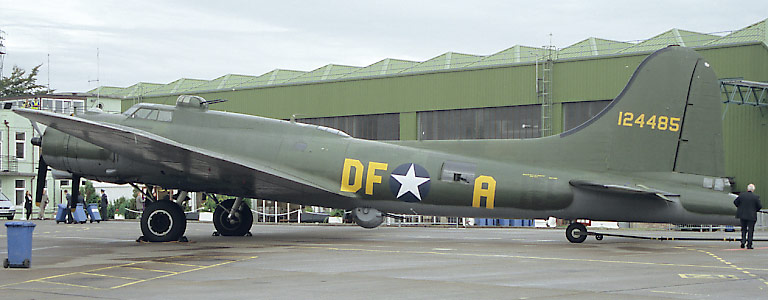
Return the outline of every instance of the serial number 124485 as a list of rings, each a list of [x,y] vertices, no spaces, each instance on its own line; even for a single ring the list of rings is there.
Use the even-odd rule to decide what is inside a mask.
[[[619,112],[618,125],[629,127],[637,126],[641,128],[648,127],[655,130],[678,132],[680,128],[680,123],[681,119],[676,117],[671,117],[659,115],[659,116],[654,115],[648,116],[644,114],[640,114],[636,116],[631,112]]]

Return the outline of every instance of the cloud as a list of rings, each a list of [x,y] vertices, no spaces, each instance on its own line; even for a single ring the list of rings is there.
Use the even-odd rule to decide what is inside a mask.
[[[212,79],[230,73],[259,75],[278,68],[309,71],[330,63],[346,65],[363,66],[388,58],[424,61],[449,51],[469,54],[488,55],[518,44],[539,47],[549,43],[549,33],[555,46],[564,47],[591,36],[619,40],[646,39],[672,28],[706,32],[738,29],[763,19],[768,4],[760,1],[746,1],[741,7],[752,7],[747,11],[722,9],[723,3],[715,1],[646,1],[642,2],[600,1],[582,2],[564,1],[528,2],[506,1],[340,1],[311,2],[290,0],[273,2],[251,1],[29,1],[0,0],[0,29],[7,31],[7,51],[6,64],[29,68],[46,61],[50,53],[51,84],[59,91],[86,91],[96,86],[96,77],[101,85],[128,86],[141,81],[167,83],[182,78]],[[99,48],[99,71],[97,76],[96,52]],[[47,64],[40,74],[47,74]]]

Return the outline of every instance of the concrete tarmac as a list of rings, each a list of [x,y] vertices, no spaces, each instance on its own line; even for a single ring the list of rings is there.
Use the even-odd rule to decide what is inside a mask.
[[[187,230],[188,243],[136,243],[140,231],[138,221],[119,221],[74,225],[57,224],[49,220],[35,222],[31,269],[3,269],[0,273],[0,299],[70,299],[74,298],[127,299],[493,299],[768,299],[768,242],[755,242],[755,250],[741,250],[737,242],[695,241],[659,241],[606,237],[601,242],[592,237],[582,244],[571,244],[564,238],[564,229],[385,227],[369,230],[354,226],[254,224],[252,237],[214,237],[212,223],[189,222]],[[738,237],[739,233],[707,233],[667,231],[601,230],[605,232],[651,236]],[[0,256],[6,258],[6,238],[4,230],[0,236]],[[756,238],[768,238],[768,232],[756,232]]]

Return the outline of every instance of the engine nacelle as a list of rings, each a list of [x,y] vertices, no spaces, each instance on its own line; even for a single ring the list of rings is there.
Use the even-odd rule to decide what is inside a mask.
[[[42,140],[41,146],[43,158],[51,168],[102,181],[113,182],[120,182],[138,175],[139,168],[146,168],[146,166],[141,166],[132,161],[120,157],[115,153],[103,148],[49,127],[45,131]]]
[[[359,207],[352,210],[351,213],[353,221],[358,225],[364,228],[370,229],[375,228],[382,224],[384,220],[384,214],[381,212],[373,208],[359,208]]]

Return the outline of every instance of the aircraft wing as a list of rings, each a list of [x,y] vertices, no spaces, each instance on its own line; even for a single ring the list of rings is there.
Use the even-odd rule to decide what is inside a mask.
[[[647,196],[651,198],[662,200],[669,202],[678,202],[679,194],[672,193],[650,188],[642,185],[630,186],[597,182],[584,180],[569,180],[570,185],[576,188],[608,193],[629,195],[642,196]]]
[[[131,159],[152,163],[158,163],[175,171],[186,173],[202,180],[221,181],[236,185],[250,185],[252,190],[259,194],[290,196],[296,197],[309,195],[338,197],[339,195],[311,181],[245,158],[237,158],[212,151],[180,143],[164,137],[142,130],[117,124],[99,122],[81,118],[39,110],[16,108],[14,112],[33,121],[43,123],[50,127]]]

